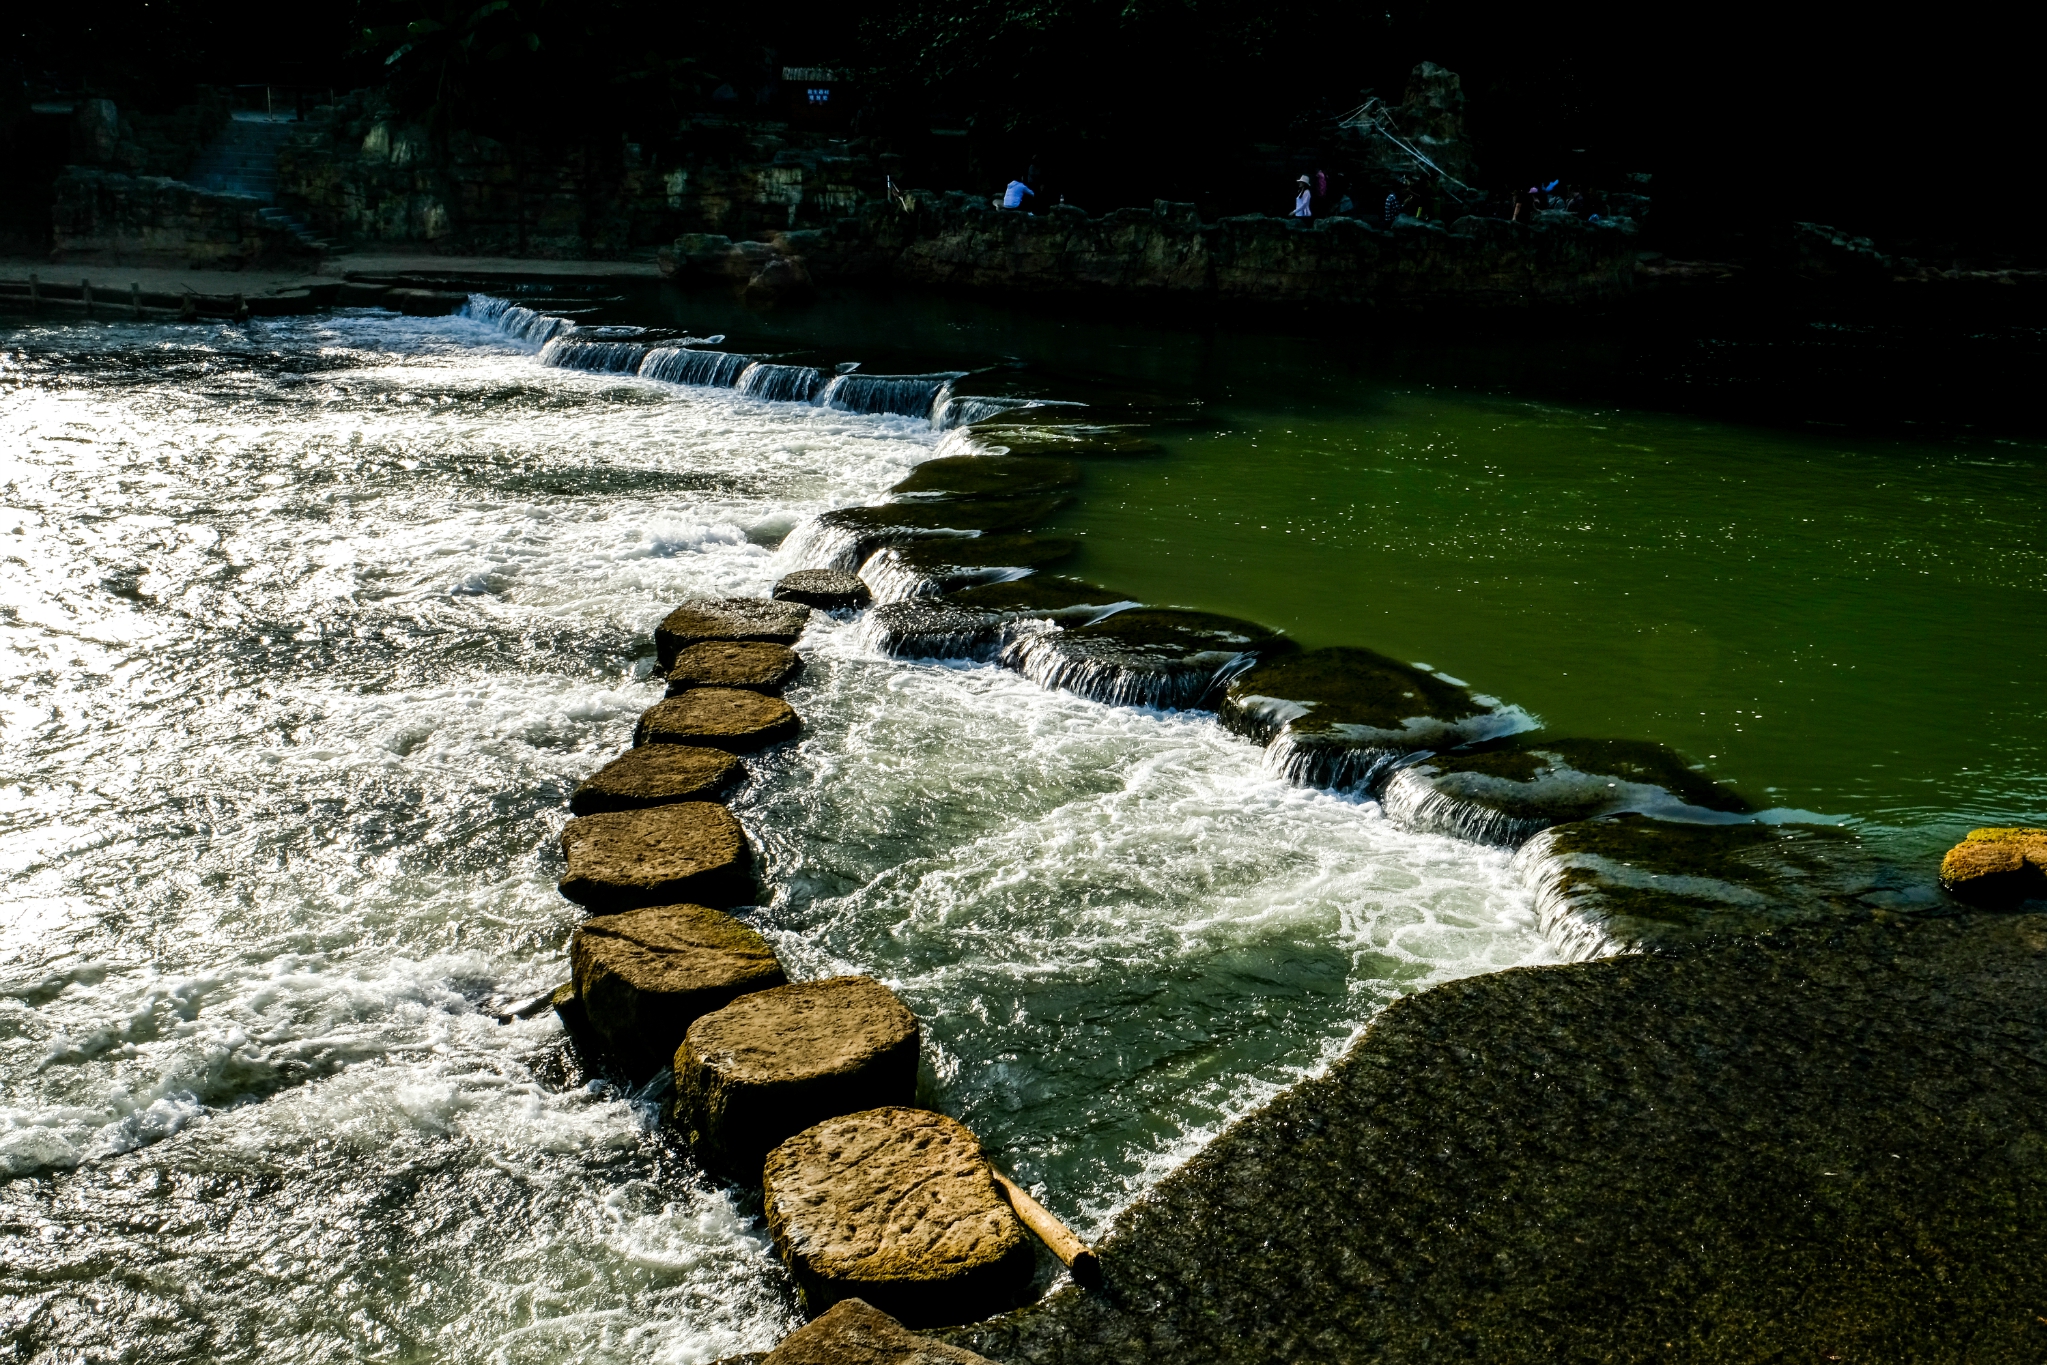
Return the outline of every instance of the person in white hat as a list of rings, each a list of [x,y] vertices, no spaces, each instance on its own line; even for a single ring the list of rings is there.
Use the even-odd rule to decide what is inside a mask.
[[[1309,177],[1303,173],[1297,180],[1298,191],[1292,215],[1298,219],[1312,219],[1312,185]]]

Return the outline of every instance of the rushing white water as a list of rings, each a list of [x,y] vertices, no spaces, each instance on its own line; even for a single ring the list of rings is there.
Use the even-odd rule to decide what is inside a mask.
[[[773,1343],[795,1310],[745,1195],[707,1183],[645,1105],[577,1072],[552,1015],[500,1025],[499,1011],[562,980],[574,909],[555,894],[556,840],[571,785],[627,744],[636,714],[657,699],[648,627],[680,597],[763,593],[790,564],[777,542],[819,510],[873,499],[937,447],[934,423],[538,364],[533,322],[337,314],[226,330],[126,324],[15,327],[7,338],[0,434],[8,458],[0,677],[6,881],[0,884],[0,1173],[7,1241],[0,1293],[35,1305],[12,1339],[29,1358],[112,1354],[146,1341],[153,1357],[397,1355],[413,1358],[697,1362]],[[798,976],[857,969],[896,985],[927,1024],[928,1100],[962,1117],[1057,1210],[1090,1231],[1233,1116],[1325,1061],[1388,998],[1456,975],[1547,958],[1505,854],[1395,829],[1372,804],[1287,785],[1206,717],[1108,707],[1044,689],[992,666],[902,663],[866,647],[859,624],[821,619],[805,639],[804,740],[764,761],[734,806],[762,847],[774,902],[750,912]]]

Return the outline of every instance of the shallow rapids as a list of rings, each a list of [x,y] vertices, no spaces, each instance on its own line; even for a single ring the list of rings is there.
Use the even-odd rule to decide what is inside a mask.
[[[783,538],[821,510],[873,500],[939,446],[933,421],[539,364],[542,322],[516,336],[478,321],[348,313],[223,329],[124,324],[13,325],[0,361],[0,443],[9,464],[0,569],[5,881],[0,890],[0,1178],[8,1341],[23,1354],[113,1354],[146,1338],[153,1358],[702,1361],[769,1345],[794,1322],[793,1300],[746,1197],[705,1180],[639,1097],[576,1070],[551,1013],[504,1025],[500,1013],[562,981],[574,909],[554,891],[569,788],[629,744],[634,718],[660,696],[648,630],[681,597],[764,593],[788,567]],[[822,619],[804,640],[803,741],[753,764],[756,780],[732,803],[761,849],[773,903],[747,912],[799,977],[865,971],[897,988],[925,1022],[925,1100],[973,1126],[993,1155],[1088,1235],[1224,1123],[1332,1056],[1385,1001],[1436,980],[1549,958],[1503,852],[1395,829],[1372,804],[1289,786],[1207,717],[1109,707],[1045,690],[993,666],[902,663],[873,652],[856,626]]]

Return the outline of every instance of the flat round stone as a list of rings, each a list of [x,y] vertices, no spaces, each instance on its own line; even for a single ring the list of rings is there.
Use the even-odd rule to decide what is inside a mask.
[[[722,908],[751,901],[754,894],[752,854],[738,821],[722,806],[705,802],[686,802],[640,810],[606,812],[572,819],[562,832],[561,844],[566,866],[559,888],[566,898],[601,912],[687,902]]]
[[[634,745],[681,745],[711,747],[735,753],[751,752],[792,738],[800,731],[800,720],[792,708],[779,698],[752,691],[720,687],[698,687],[658,703],[643,714],[636,729]]]
[[[698,904],[671,904],[594,917],[575,929],[569,948],[573,983],[590,1028],[638,1079],[670,1065],[690,1024],[745,994],[786,984],[786,977],[770,945],[758,933],[727,914]]]
[[[798,602],[758,598],[691,599],[676,607],[654,630],[658,661],[664,676],[672,666],[678,653],[690,645],[708,640],[753,641],[793,645],[810,620],[810,609]]]
[[[723,687],[777,694],[800,676],[804,667],[802,657],[786,646],[763,642],[707,641],[681,649],[667,675],[669,696],[700,687]]]
[[[915,1092],[919,1045],[918,1021],[891,991],[866,976],[797,983],[745,996],[693,1023],[675,1057],[677,1122],[705,1164],[748,1181],[758,1177],[765,1154],[787,1138],[824,1119],[881,1105],[909,1103]]]
[[[855,573],[831,569],[812,569],[793,572],[780,580],[772,592],[775,600],[793,602],[828,611],[855,609],[866,606],[872,597],[867,586]]]
[[[717,748],[661,744],[638,747],[613,760],[578,786],[569,801],[575,815],[638,809],[681,802],[718,800],[745,776],[746,770],[737,758]]]
[[[912,1326],[976,1321],[1017,1304],[1032,1278],[1035,1254],[1025,1229],[998,1192],[975,1136],[954,1119],[924,1110],[888,1106],[825,1121],[780,1144],[764,1161],[764,1205],[769,1231],[811,1314],[856,1297]]]

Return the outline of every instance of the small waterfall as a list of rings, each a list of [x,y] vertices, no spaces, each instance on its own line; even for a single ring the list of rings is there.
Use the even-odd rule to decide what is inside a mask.
[[[745,367],[736,384],[739,391],[748,396],[770,401],[809,403],[815,400],[825,383],[823,372],[811,367],[777,365],[754,361]]]
[[[1063,629],[1053,628],[1011,640],[1002,650],[998,662],[1050,690],[1064,690],[1105,704],[1142,706],[1158,709],[1208,709],[1227,680],[1253,665],[1259,656],[1252,652],[1224,656],[1212,653],[1191,658],[1145,657],[1117,648],[1112,640],[1103,640],[1102,657],[1093,657],[1095,650],[1075,650]]]
[[[864,644],[880,653],[899,658],[992,660],[1000,649],[1004,635],[1001,617],[929,599],[888,602],[869,612],[860,625]]]
[[[674,384],[713,387],[733,387],[751,362],[751,357],[724,352],[691,350],[683,347],[666,346],[649,349],[638,370],[640,377]]]
[[[1289,728],[1281,731],[1266,748],[1261,762],[1266,771],[1296,784],[1343,792],[1370,792],[1386,774],[1418,752],[1409,746],[1367,745],[1340,736],[1314,732],[1302,733]]]
[[[1516,848],[1555,822],[1539,817],[1515,816],[1438,788],[1426,772],[1410,766],[1391,773],[1380,799],[1388,816],[1397,823],[1418,831],[1444,834],[1474,842],[1506,848]]]
[[[878,548],[860,567],[859,572],[877,602],[894,602],[939,595],[985,584],[1012,581],[1029,575],[1033,569],[1018,566],[950,567],[942,578],[915,568],[904,562],[901,545]]]
[[[574,332],[577,325],[565,318],[539,313],[500,297],[471,293],[460,315],[495,327],[517,340],[530,345],[541,346],[556,338]]]
[[[538,358],[543,365],[577,371],[636,374],[649,349],[643,344],[623,341],[593,342],[579,341],[573,334],[549,340],[541,349]]]
[[[935,407],[932,418],[934,426],[950,430],[989,420],[1010,412],[1046,407],[1085,408],[1087,404],[1073,401],[1032,398],[1002,398],[982,396],[953,396],[948,394]]]
[[[825,406],[856,413],[881,414],[927,419],[934,418],[937,406],[953,381],[964,376],[964,372],[923,375],[874,375],[852,372],[833,377],[826,386],[819,401]]]
[[[1553,831],[1543,831],[1530,838],[1515,855],[1510,868],[1533,894],[1537,928],[1567,960],[1582,961],[1630,950],[1630,945],[1614,938],[1584,915],[1572,894],[1571,857],[1554,855],[1551,847],[1555,838]]]

